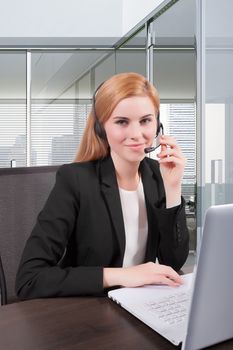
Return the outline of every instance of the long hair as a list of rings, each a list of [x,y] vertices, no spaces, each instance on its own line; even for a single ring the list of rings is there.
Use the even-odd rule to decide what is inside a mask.
[[[94,99],[95,103],[88,117],[86,125],[79,149],[74,161],[77,162],[94,160],[106,157],[110,152],[107,140],[98,136],[95,131],[95,123],[97,117],[99,122],[104,128],[104,123],[108,120],[118,103],[123,99],[135,96],[145,96],[149,97],[154,105],[155,110],[159,111],[160,100],[156,88],[143,76],[139,74],[130,72],[131,73],[121,73],[113,76],[104,82],[97,91]]]

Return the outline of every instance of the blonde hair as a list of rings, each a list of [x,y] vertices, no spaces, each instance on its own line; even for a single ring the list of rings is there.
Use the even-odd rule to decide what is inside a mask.
[[[156,110],[159,111],[159,107],[160,101],[158,93],[155,87],[143,76],[139,74],[130,72],[131,73],[123,73],[112,76],[102,84],[95,94],[95,105],[92,109],[88,117],[87,122],[78,152],[75,158],[75,162],[95,160],[97,159],[106,157],[109,153],[109,146],[107,140],[98,136],[95,131],[95,126],[96,118],[98,118],[99,123],[103,126],[105,122],[109,119],[117,104],[123,99],[135,96],[148,96],[154,105]]]

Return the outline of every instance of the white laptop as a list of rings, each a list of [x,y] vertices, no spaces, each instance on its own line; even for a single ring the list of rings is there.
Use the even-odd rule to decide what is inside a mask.
[[[136,288],[122,288],[113,290],[108,293],[108,296],[128,311],[171,342],[176,345],[182,344],[182,350],[190,350],[201,349],[229,339],[233,338],[233,204],[225,204],[227,205],[212,206],[206,212],[203,235],[198,262],[194,272],[183,276],[184,285],[178,287],[158,286],[147,286]]]

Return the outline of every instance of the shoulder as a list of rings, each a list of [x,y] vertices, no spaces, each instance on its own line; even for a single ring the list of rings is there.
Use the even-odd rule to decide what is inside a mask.
[[[96,161],[88,161],[86,162],[75,162],[61,165],[58,170],[59,173],[74,173],[83,172],[85,173],[93,171],[96,167]]]
[[[96,174],[96,170],[98,161],[88,161],[86,162],[75,162],[67,164],[64,164],[60,166],[57,172],[57,177],[61,177],[66,179],[70,181],[72,179],[87,179],[91,177],[93,178]]]
[[[66,164],[61,165],[58,169],[56,175],[56,188],[65,190],[72,194],[77,193],[78,197],[81,192],[89,190],[93,185],[93,183],[97,183],[96,168],[96,161],[90,161],[86,162],[78,162]]]

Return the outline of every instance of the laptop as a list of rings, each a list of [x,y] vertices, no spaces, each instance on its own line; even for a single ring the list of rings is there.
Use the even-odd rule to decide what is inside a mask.
[[[209,207],[207,211],[205,217],[203,234],[198,262],[191,274],[183,275],[184,284],[178,287],[160,286],[153,285],[134,288],[121,288],[113,290],[108,293],[109,298],[110,298],[168,340],[172,343],[176,345],[182,344],[182,350],[190,350],[201,349],[229,339],[233,338],[233,203]]]

